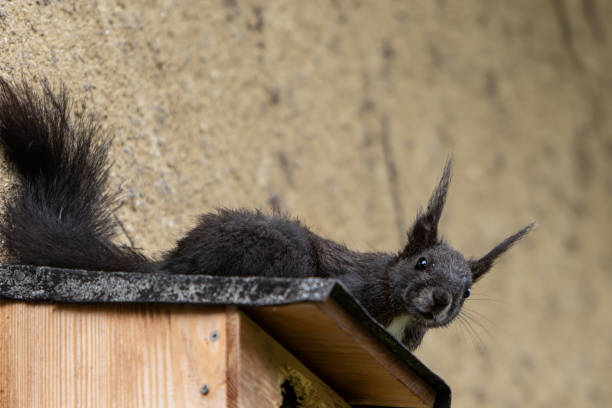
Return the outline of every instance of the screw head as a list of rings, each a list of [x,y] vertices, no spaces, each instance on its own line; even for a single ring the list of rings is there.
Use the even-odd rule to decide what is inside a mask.
[[[208,385],[204,384],[206,385],[203,385],[201,389],[201,393],[202,395],[206,395],[208,394],[210,390]]]
[[[215,330],[211,332],[210,336],[210,340],[213,341],[213,342],[218,340],[219,336],[219,332],[216,330]]]

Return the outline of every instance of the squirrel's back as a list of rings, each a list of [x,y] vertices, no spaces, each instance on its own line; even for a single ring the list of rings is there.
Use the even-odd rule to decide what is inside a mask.
[[[197,273],[205,273],[215,275],[240,276],[248,275],[269,276],[315,276],[318,271],[317,264],[318,260],[314,247],[317,237],[297,221],[279,216],[271,216],[258,211],[220,209],[215,213],[208,213],[201,216],[198,225],[179,241],[174,249],[167,253],[163,260],[159,262],[158,269],[172,273],[184,274]]]
[[[79,117],[72,115],[70,102],[64,90],[54,94],[47,83],[41,91],[36,91],[26,84],[10,84],[0,77],[0,147],[11,174],[11,182],[2,196],[2,212],[0,226],[0,237],[3,241],[4,257],[8,262],[24,264],[113,271],[139,271],[149,260],[130,248],[114,245],[112,240],[117,222],[113,214],[116,204],[116,196],[106,191],[108,172],[107,158],[109,139],[100,135],[100,130],[96,122],[86,115]]]

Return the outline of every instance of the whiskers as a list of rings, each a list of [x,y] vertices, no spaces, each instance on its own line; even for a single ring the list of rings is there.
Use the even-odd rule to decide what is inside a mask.
[[[455,326],[464,341],[468,338],[470,339],[478,351],[484,354],[489,353],[489,348],[488,344],[494,337],[492,332],[486,325],[494,326],[496,329],[500,329],[499,325],[482,313],[473,309],[467,308],[465,304],[455,319],[457,323]]]
[[[484,297],[479,297],[477,298],[473,296],[469,298],[469,302],[478,301],[490,302],[504,305],[508,305],[508,302],[504,300],[492,298]]]

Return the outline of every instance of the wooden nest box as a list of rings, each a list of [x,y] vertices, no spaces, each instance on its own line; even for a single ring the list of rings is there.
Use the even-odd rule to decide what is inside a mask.
[[[0,407],[260,407],[289,408],[370,406],[383,407],[445,407],[450,405],[450,388],[372,319],[337,281],[323,279],[247,278],[78,271],[43,267],[3,266],[0,270]]]

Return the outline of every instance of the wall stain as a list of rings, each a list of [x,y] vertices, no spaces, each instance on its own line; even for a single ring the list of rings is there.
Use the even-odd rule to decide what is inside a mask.
[[[264,21],[263,12],[260,6],[255,6],[252,8],[254,17],[254,22],[247,22],[247,29],[252,30],[250,31],[262,32],[264,28]]]
[[[390,127],[388,115],[383,114],[380,119],[381,133],[381,142],[385,164],[386,167],[391,199],[393,206],[396,226],[400,237],[400,242],[403,242],[405,237],[406,225],[404,217],[404,208],[401,197],[401,193],[399,187],[397,166],[393,154],[390,137]]]
[[[234,18],[235,18],[240,15],[240,9],[237,0],[223,0],[223,4],[226,9],[226,21],[230,22],[234,20]]]
[[[342,24],[346,24],[348,22],[348,18],[339,0],[330,0],[330,3],[337,13],[337,19],[338,23]]]
[[[428,47],[429,57],[430,55],[431,64],[434,68],[439,69],[444,65],[445,61],[444,57],[435,43],[430,43]]]
[[[589,186],[593,179],[594,173],[594,169],[591,155],[588,150],[589,130],[586,128],[582,128],[577,131],[574,136],[574,154],[578,179],[583,186]]]
[[[280,93],[281,93],[279,88],[274,86],[264,86],[264,90],[265,90],[268,96],[269,103],[272,105],[277,105],[280,103],[281,97]]]
[[[382,77],[387,78],[390,76],[393,63],[396,57],[396,51],[394,47],[389,40],[384,40],[381,47],[381,55],[383,60],[382,71]]]
[[[284,174],[289,185],[292,186],[294,185],[294,173],[293,168],[285,151],[280,151],[278,154],[278,158],[280,167]]]
[[[489,97],[494,98],[499,97],[499,82],[497,76],[495,72],[490,70],[485,73],[485,92]]]
[[[582,65],[576,53],[573,41],[573,34],[566,8],[564,0],[551,0],[552,4],[561,33],[562,42],[575,68],[581,69]]]
[[[600,14],[597,8],[596,0],[582,0],[582,7],[584,16],[591,31],[592,36],[597,42],[602,43],[606,43],[606,33],[600,19]]]

